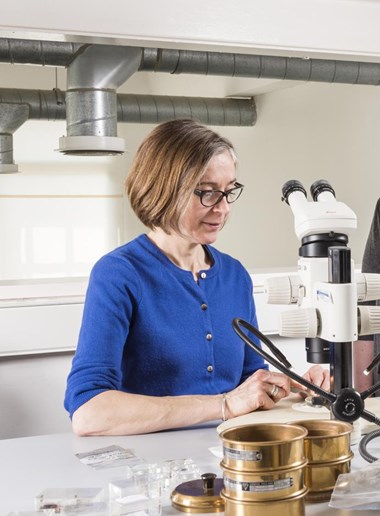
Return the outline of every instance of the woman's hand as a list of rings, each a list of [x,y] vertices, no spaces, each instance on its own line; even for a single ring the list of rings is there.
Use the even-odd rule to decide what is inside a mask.
[[[254,373],[243,383],[233,390],[226,394],[226,418],[228,419],[248,413],[258,409],[270,409],[280,400],[289,395],[291,382],[284,374],[261,369]]]
[[[233,390],[226,394],[226,399],[225,414],[227,419],[234,417],[240,416],[258,409],[271,409],[280,400],[288,396],[294,386],[301,395],[306,396],[311,393],[304,387],[281,373],[261,369],[252,374],[246,381]],[[330,380],[329,371],[323,368],[319,365],[313,365],[302,377],[329,392]]]
[[[327,391],[331,390],[330,389],[330,375],[328,370],[324,368],[319,365],[314,365],[309,368],[307,372],[302,376],[310,382]]]
[[[327,391],[331,390],[330,389],[330,375],[328,370],[324,368],[319,365],[314,365],[308,369],[308,370],[303,376],[306,380],[318,386]],[[314,392],[311,390],[306,390],[304,387],[294,383],[295,387],[301,387],[297,391],[300,395],[304,397],[308,396]]]

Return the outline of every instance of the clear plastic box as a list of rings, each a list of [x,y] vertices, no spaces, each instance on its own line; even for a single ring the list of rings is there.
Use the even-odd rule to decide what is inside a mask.
[[[161,516],[161,494],[160,485],[153,481],[150,475],[145,473],[135,477],[115,480],[109,483],[109,498],[110,516],[134,515],[137,516]]]
[[[99,516],[108,516],[108,503],[106,499],[106,493],[104,489],[98,488],[48,488],[35,497],[35,507],[37,511],[43,511],[52,509],[56,513],[66,516],[76,515]]]
[[[162,505],[170,504],[170,492],[179,484],[193,479],[200,478],[200,471],[198,467],[192,459],[181,459],[179,460],[169,460],[159,463],[141,463],[132,467],[128,477],[117,479],[109,483],[109,492],[110,516],[132,515],[135,513],[141,513],[137,516],[161,516]]]

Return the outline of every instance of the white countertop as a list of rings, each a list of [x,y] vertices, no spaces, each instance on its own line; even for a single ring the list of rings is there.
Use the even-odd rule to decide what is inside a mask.
[[[90,451],[112,445],[117,445],[133,450],[136,456],[150,462],[172,459],[192,458],[199,466],[202,472],[215,472],[220,478],[222,474],[219,464],[220,460],[209,451],[209,447],[222,446],[215,426],[211,424],[200,428],[169,431],[152,434],[134,436],[86,437],[77,437],[71,433],[47,435],[23,438],[0,440],[0,515],[5,516],[12,510],[34,510],[34,497],[44,489],[55,487],[105,487],[111,479],[121,476],[123,470],[116,468],[97,470],[83,464],[74,454]],[[349,515],[373,516],[378,511],[342,511],[328,508],[326,503],[306,504],[306,515],[333,515],[338,516]],[[359,455],[357,447],[353,447],[355,457],[352,463],[353,470],[363,467],[366,463]],[[380,457],[380,444],[375,439],[370,447],[370,452]],[[163,516],[183,514],[171,507],[163,506]]]

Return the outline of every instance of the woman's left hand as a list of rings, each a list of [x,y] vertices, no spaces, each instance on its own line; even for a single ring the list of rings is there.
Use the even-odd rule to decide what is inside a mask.
[[[324,368],[319,365],[314,365],[309,368],[307,372],[303,376],[303,378],[327,391],[331,390],[330,389],[330,375],[328,370]],[[310,394],[308,390],[300,393],[304,395],[306,394]]]
[[[303,376],[306,380],[327,391],[330,391],[330,379],[329,370],[324,368],[319,365],[312,365],[308,370]],[[314,392],[310,389],[308,389],[296,381],[291,379],[291,392],[299,394],[304,398],[308,396]]]
[[[326,391],[330,391],[330,374],[328,370],[323,368],[319,365],[313,365],[306,372],[303,376],[307,381],[313,383]],[[313,391],[307,390],[302,385],[298,385],[295,381],[293,385],[294,386],[298,387],[297,390],[301,396],[305,397],[310,395]]]

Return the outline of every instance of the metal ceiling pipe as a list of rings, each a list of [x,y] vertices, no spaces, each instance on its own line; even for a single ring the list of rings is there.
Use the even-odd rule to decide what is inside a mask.
[[[217,126],[251,126],[255,125],[257,118],[255,103],[253,98],[210,98],[123,94],[117,94],[117,121],[127,123],[157,123],[175,118],[195,118],[202,123]],[[29,119],[56,121],[66,119],[66,109],[65,92],[56,89],[51,91],[37,90],[29,90],[4,88],[0,90],[0,106],[6,103],[16,106],[22,104],[28,106]]]
[[[0,38],[0,62],[7,63],[29,64],[42,65],[61,66],[65,67],[69,65],[78,51],[88,45],[64,42],[58,42],[31,40]]]
[[[120,94],[117,96],[118,102],[118,121],[137,123],[159,123],[173,119],[186,118],[193,118],[206,125],[219,126],[251,126],[255,125],[257,118],[255,103],[253,98],[214,98],[182,97],[147,95]]]
[[[116,98],[117,121],[129,123],[158,123],[172,119],[185,118],[196,118],[199,122],[209,125],[236,126],[253,126],[256,122],[257,117],[255,104],[253,98],[239,99],[181,97],[125,94],[119,94]],[[65,92],[56,89],[52,91],[9,89],[0,89],[0,173],[18,172],[18,167],[13,162],[13,133],[27,119],[47,120],[51,121],[62,120],[66,119],[66,109]],[[82,148],[77,145],[70,150],[70,154],[96,154],[99,136],[93,136],[96,140],[92,145],[91,152],[88,151],[88,138]],[[111,153],[103,149],[99,149],[99,154]]]
[[[83,49],[70,64],[67,70],[66,112],[67,137],[60,138],[59,150],[67,154],[119,154],[124,152],[124,140],[117,137],[117,98],[116,89],[124,83],[139,68],[143,49],[135,47],[92,45]]]
[[[63,120],[66,118],[65,93],[58,89],[50,90],[52,91],[22,89],[0,88],[0,106],[5,103],[14,105],[23,104],[28,105],[29,119],[41,119],[50,121]]]
[[[314,81],[319,82],[350,84],[380,85],[380,64],[376,63],[329,60],[323,59],[286,57],[198,51],[144,48],[142,63],[139,69],[141,71],[151,71],[178,74],[186,73],[191,74],[254,78],[270,78],[282,80]]]
[[[29,113],[29,108],[27,104],[14,104],[2,103],[0,106],[0,174],[8,173],[14,173],[18,172],[18,165],[13,162],[13,133],[28,119]]]
[[[269,56],[231,53],[144,48],[139,71],[147,71],[177,74],[181,73],[219,76],[261,78],[270,78],[284,80],[310,81],[331,83],[373,85],[378,86],[380,82],[380,64],[366,62],[308,58]],[[67,67],[76,56],[85,51],[89,47],[94,45],[0,38],[0,62],[7,63],[24,63]],[[99,47],[124,48],[119,46],[95,45]]]

